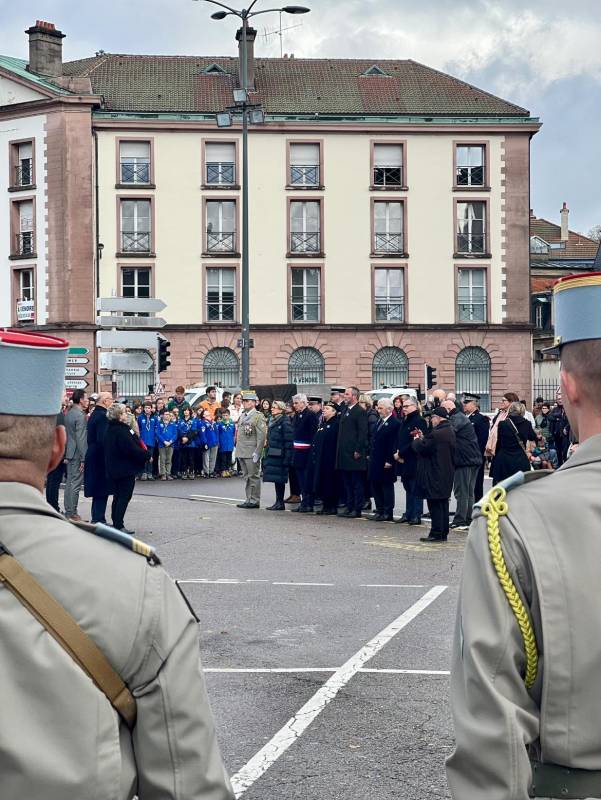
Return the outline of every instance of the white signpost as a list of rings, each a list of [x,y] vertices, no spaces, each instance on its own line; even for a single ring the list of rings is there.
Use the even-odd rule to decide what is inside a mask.
[[[66,360],[67,365],[84,365],[89,363],[89,359],[87,357],[77,356],[68,356]]]
[[[154,313],[162,311],[166,308],[166,304],[161,300],[157,298],[134,298],[112,297],[110,298],[98,298],[96,302],[96,310],[99,312],[105,312]]]
[[[98,331],[96,335],[97,346],[103,348],[140,349],[157,348],[157,333],[153,331],[130,331],[108,330],[106,331]]]
[[[84,366],[71,366],[67,365],[65,368],[65,377],[85,377],[88,373],[88,369]]]
[[[118,353],[109,352],[100,354],[99,365],[102,369],[107,369],[121,371],[133,371],[146,372],[150,370],[153,364],[153,359],[151,355],[144,350]]]
[[[65,387],[72,390],[79,389],[85,389],[88,385],[87,381],[80,379],[75,380],[71,379],[65,379]]]
[[[167,321],[160,317],[121,316],[113,315],[108,316],[101,316],[97,317],[97,324],[109,328],[123,328],[127,329],[134,328],[149,328],[153,329],[165,327]]]

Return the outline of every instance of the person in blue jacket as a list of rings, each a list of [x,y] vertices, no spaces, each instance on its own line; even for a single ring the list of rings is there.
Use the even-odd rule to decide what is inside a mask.
[[[181,419],[178,425],[178,436],[181,447],[181,460],[180,467],[183,479],[194,479],[194,452],[195,448],[194,443],[197,433],[195,421],[189,408],[185,408]]]
[[[214,477],[216,461],[218,449],[218,432],[215,424],[210,418],[210,411],[203,409],[200,419],[200,429],[205,441],[205,446],[203,454],[203,470],[205,477]]]
[[[218,435],[218,442],[219,446],[216,471],[222,477],[231,477],[232,455],[234,449],[235,437],[235,423],[232,421],[229,409],[224,409],[222,413],[222,419],[217,423]]]
[[[157,424],[157,445],[159,453],[159,475],[161,480],[174,480],[171,471],[174,448],[178,435],[177,426],[170,411],[165,410],[162,414],[162,418]]]
[[[204,409],[199,407],[196,411],[196,414],[194,420],[194,430],[196,431],[194,459],[195,465],[195,473],[196,477],[203,477],[203,461],[204,453],[207,448],[205,433],[206,427],[203,420],[203,415]]]
[[[141,439],[147,447],[148,455],[148,459],[145,464],[141,478],[141,480],[154,480],[153,471],[153,461],[154,451],[157,444],[156,433],[157,423],[157,419],[153,412],[151,402],[145,402],[143,408],[143,413],[137,419]]]

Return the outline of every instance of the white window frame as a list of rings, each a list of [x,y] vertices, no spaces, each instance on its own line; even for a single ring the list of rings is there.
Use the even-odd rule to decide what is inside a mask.
[[[384,321],[405,322],[405,316],[404,268],[375,268],[374,273],[374,313],[376,322]],[[392,296],[390,281],[391,273],[398,273],[400,276],[400,300]],[[378,273],[386,273],[386,285],[385,289],[386,293],[384,296],[378,295]],[[394,317],[390,308],[394,306],[400,306],[400,315]],[[378,316],[378,307],[386,307],[386,312],[384,316]]]
[[[291,322],[298,322],[321,323],[321,269],[308,267],[291,267],[291,295],[290,299],[291,317]],[[315,300],[309,299],[308,288],[315,288],[315,284],[309,284],[308,278],[312,277],[312,273],[315,273],[317,277],[317,295]],[[294,289],[302,288],[302,302],[294,302]],[[294,311],[294,306],[302,306],[302,318],[296,317]],[[302,283],[295,283],[295,273],[302,273]],[[315,309],[315,317],[309,316],[309,310]]]
[[[137,184],[148,185],[151,181],[151,145],[149,141],[140,140],[136,141],[123,140],[119,142],[119,177],[120,183],[128,185],[133,184]],[[129,145],[141,145],[147,148],[147,155],[143,156],[123,156],[122,151]],[[125,164],[131,165],[133,174],[132,180],[125,180],[123,174],[123,168]],[[147,166],[147,180],[141,180],[138,176],[138,168]]]
[[[485,186],[486,180],[486,146],[482,144],[456,144],[456,169],[455,182],[458,187],[470,186],[481,187]],[[481,154],[481,164],[471,164],[471,151],[479,150]],[[460,150],[467,150],[467,164],[460,164],[459,154]],[[467,183],[459,183],[459,170],[467,170]],[[480,182],[474,182],[473,177],[473,170],[480,169],[482,173],[482,178]]]
[[[459,268],[458,272],[457,291],[457,318],[460,323],[468,322],[478,324],[486,324],[488,315],[487,310],[487,270],[484,268],[479,269],[471,268]],[[483,296],[482,300],[474,300],[474,289],[483,289]],[[482,279],[482,284],[475,285],[474,279],[476,275],[481,275]],[[468,275],[467,286],[462,286],[461,281],[464,273]],[[482,308],[482,317],[476,316],[475,312],[476,308]],[[468,314],[467,318],[461,308],[469,308]],[[467,291],[465,298],[462,298],[462,290]]]
[[[456,252],[461,253],[486,254],[487,244],[487,205],[485,201],[459,201],[456,205],[456,210],[457,217],[456,224]],[[482,217],[466,217],[460,213],[460,209],[465,206],[482,207]],[[477,222],[482,222],[482,233],[473,233],[473,225]],[[467,245],[466,249],[460,249],[459,246],[460,237],[468,237]],[[474,237],[482,237],[481,249],[474,247]],[[464,224],[466,227],[465,231],[463,228]]]
[[[319,200],[295,200],[290,202],[290,252],[296,253],[311,252],[321,252],[321,204]],[[293,248],[293,238],[295,234],[302,234],[305,236],[316,236],[317,247],[309,247],[310,241],[299,242],[299,246]],[[314,205],[317,207],[316,230],[308,230],[309,212],[309,205]],[[299,218],[294,218],[293,209],[299,205],[302,209],[302,214],[300,218],[301,226],[301,230],[293,230],[293,224],[297,222]]]
[[[216,252],[220,253],[229,252],[234,252],[236,248],[236,218],[237,212],[235,199],[229,199],[225,200],[207,200],[205,210],[206,218],[207,252],[211,253]],[[224,208],[225,204],[231,204],[233,212],[231,216],[232,222],[232,230],[225,230],[224,227]],[[209,219],[210,215],[210,211],[217,207],[216,223],[217,229],[214,229],[213,222]],[[215,243],[211,247],[211,237],[221,237],[216,239]],[[223,237],[232,237],[225,240]]]
[[[373,223],[374,239],[373,246],[374,248],[373,253],[393,253],[397,255],[404,253],[404,203],[400,200],[392,201],[378,201],[373,203]],[[387,246],[378,246],[378,236],[400,236],[398,249],[391,249],[395,246],[391,244]],[[400,211],[398,220],[400,230],[396,231],[391,229],[391,206],[398,206]],[[379,219],[375,209],[379,207],[385,207],[385,212],[384,217]],[[377,230],[378,223],[384,220],[384,230]]]
[[[236,322],[236,304],[237,300],[236,291],[236,269],[232,267],[209,267],[206,271],[205,291],[206,317],[207,322]],[[217,303],[209,302],[209,293],[211,290],[215,291],[215,286],[211,287],[210,281],[211,273],[218,273],[218,282],[216,288],[218,295],[218,299]],[[225,272],[231,273],[233,279],[231,286],[224,287],[223,277]],[[223,310],[224,306],[232,306],[232,317],[225,317]],[[224,301],[224,290],[230,291],[231,288],[232,298],[231,302]],[[218,308],[218,317],[212,316],[209,311],[209,306]]]
[[[205,142],[205,180],[207,185],[212,186],[233,186],[236,182],[236,146],[235,142]],[[222,157],[217,159],[209,157],[211,148],[227,148],[232,157],[227,161]],[[209,180],[209,167],[216,168],[216,180]],[[232,180],[225,180],[224,174],[231,169]]]

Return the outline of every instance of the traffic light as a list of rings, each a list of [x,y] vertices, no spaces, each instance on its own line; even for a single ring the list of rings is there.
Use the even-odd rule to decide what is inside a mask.
[[[424,367],[424,380],[426,391],[432,388],[437,385],[436,374],[436,369],[431,366],[426,364]]]
[[[160,373],[166,371],[171,364],[170,357],[170,342],[166,338],[159,334],[158,337],[158,372]]]

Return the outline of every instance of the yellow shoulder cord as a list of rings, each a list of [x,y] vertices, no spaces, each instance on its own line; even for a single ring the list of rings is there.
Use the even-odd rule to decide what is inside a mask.
[[[507,514],[509,509],[506,500],[506,490],[500,486],[495,486],[485,498],[481,508],[482,513],[487,519],[487,528],[488,542],[492,560],[497,576],[521,631],[526,658],[526,666],[525,685],[528,690],[534,685],[538,668],[538,655],[535,636],[529,616],[508,570],[502,550],[500,533],[499,518]]]

